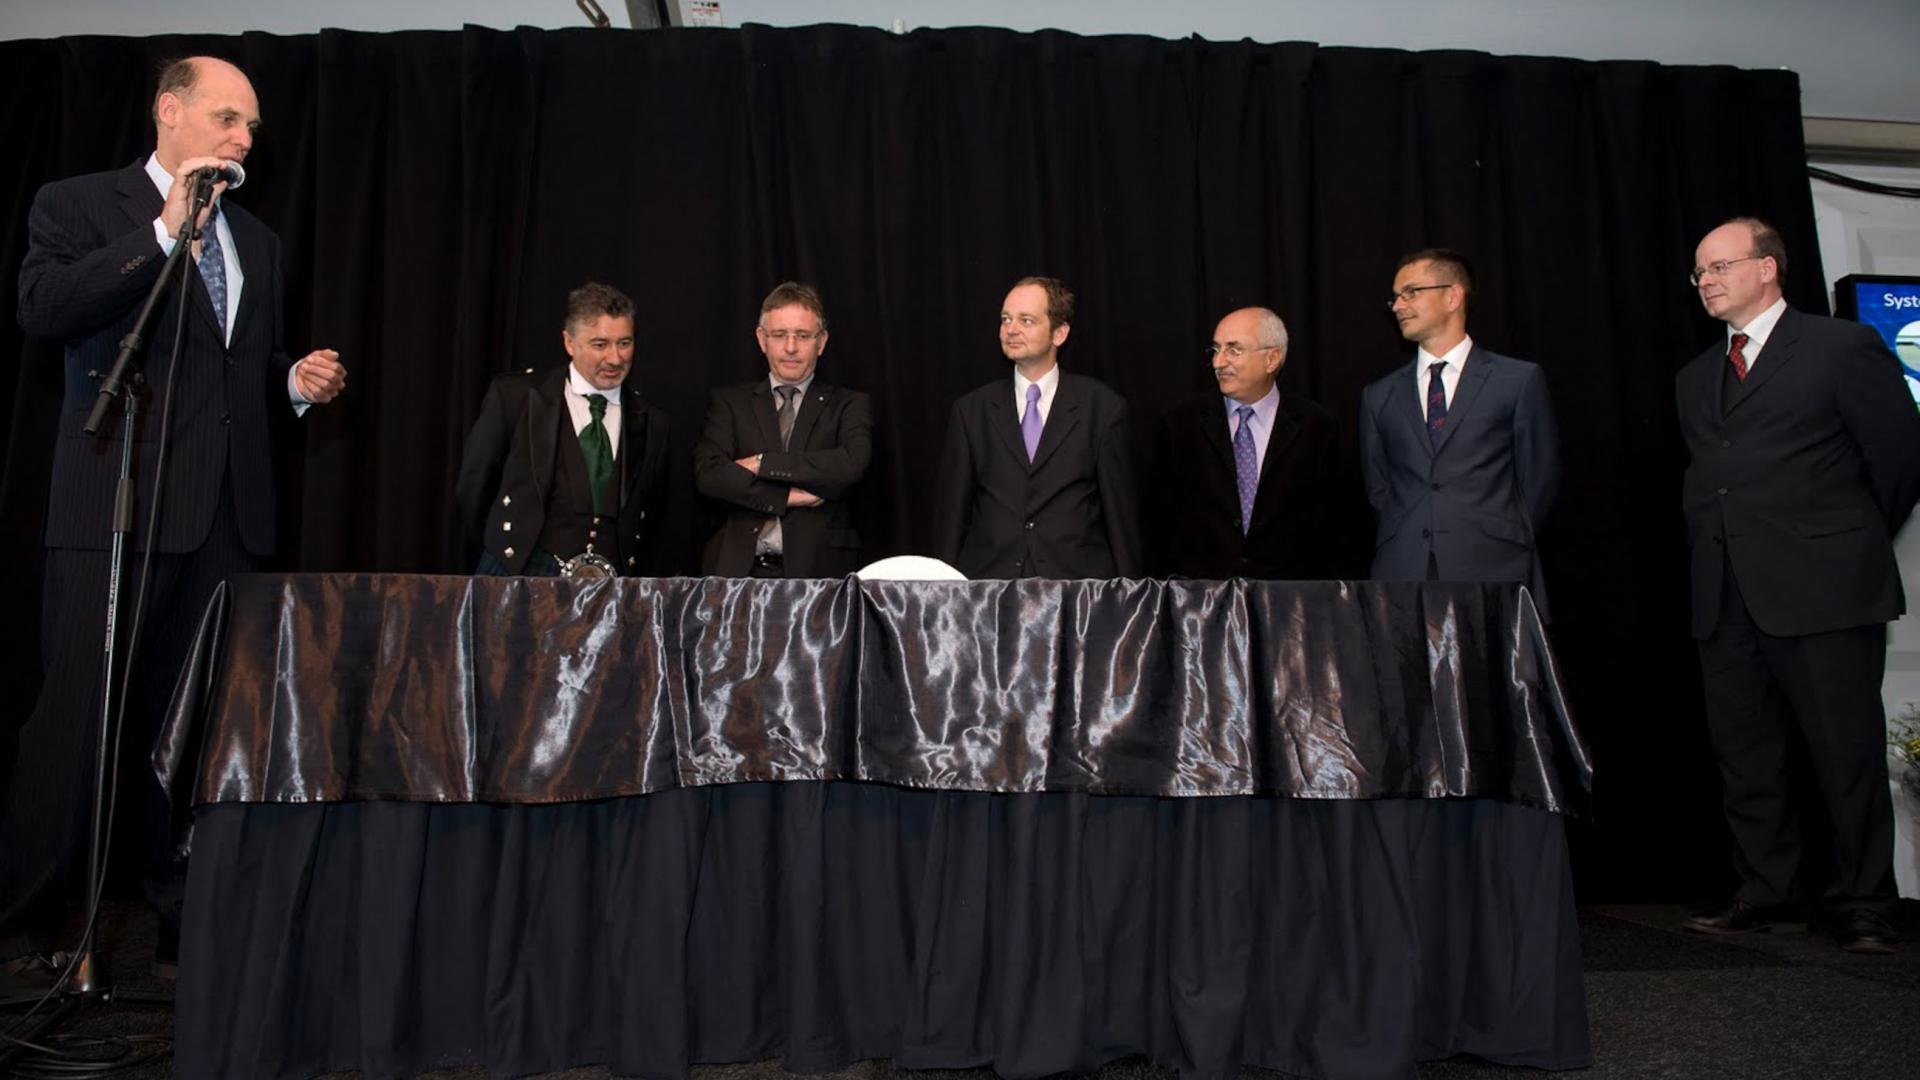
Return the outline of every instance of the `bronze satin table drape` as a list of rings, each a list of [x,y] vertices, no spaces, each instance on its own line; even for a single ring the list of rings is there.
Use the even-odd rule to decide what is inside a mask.
[[[618,1074],[683,1077],[690,1063],[776,1058],[807,1071],[878,1056],[921,1067],[992,1066],[1007,1076],[1042,1075],[1139,1053],[1190,1076],[1222,1076],[1245,1063],[1322,1076],[1412,1076],[1415,1061],[1461,1053],[1559,1069],[1589,1063],[1585,1008],[1562,817],[1587,806],[1592,774],[1530,597],[1513,587],[1454,584],[1042,581],[947,583],[637,579],[600,581],[297,574],[237,578],[209,609],[154,762],[194,820],[175,1052],[182,1076],[305,1076],[340,1068],[393,1077],[466,1061],[507,1075],[601,1062]]]

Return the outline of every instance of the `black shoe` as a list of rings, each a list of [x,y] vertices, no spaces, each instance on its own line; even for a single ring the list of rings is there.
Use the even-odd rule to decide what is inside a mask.
[[[1885,917],[1875,911],[1863,909],[1854,912],[1846,917],[1837,934],[1837,942],[1842,949],[1855,953],[1879,955],[1893,954],[1899,951],[1899,938]]]
[[[1741,899],[1736,898],[1722,908],[1694,913],[1682,927],[1689,932],[1720,936],[1729,936],[1768,931],[1772,928],[1762,909]]]

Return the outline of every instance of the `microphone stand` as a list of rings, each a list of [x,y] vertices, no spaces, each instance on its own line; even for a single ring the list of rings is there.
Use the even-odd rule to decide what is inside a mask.
[[[83,934],[67,969],[68,993],[109,999],[113,991],[104,956],[95,953],[95,938],[111,840],[111,822],[121,746],[118,719],[126,694],[130,663],[117,680],[119,620],[128,544],[136,515],[133,469],[139,395],[146,382],[137,358],[142,353],[148,332],[178,267],[182,304],[176,324],[170,367],[170,382],[179,378],[179,353],[184,331],[187,278],[193,261],[186,257],[199,233],[198,218],[212,198],[212,180],[197,172],[192,179],[188,209],[173,246],[130,331],[122,340],[113,366],[103,380],[83,432],[98,437],[115,400],[123,398],[119,471],[114,498],[105,617],[98,738],[88,864],[88,914]],[[155,477],[156,512],[160,478]],[[128,642],[129,659],[137,642]]]

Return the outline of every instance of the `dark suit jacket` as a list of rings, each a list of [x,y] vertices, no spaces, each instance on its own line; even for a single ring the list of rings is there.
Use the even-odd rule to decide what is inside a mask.
[[[1535,365],[1475,346],[1470,350],[1437,446],[1428,436],[1424,395],[1418,391],[1410,363],[1402,363],[1363,390],[1360,438],[1367,492],[1378,519],[1372,577],[1381,580],[1418,580],[1426,577],[1430,552],[1443,580],[1528,583],[1543,614],[1548,610],[1536,539],[1556,494],[1560,473],[1558,433],[1543,372]]]
[[[953,406],[938,474],[935,515],[935,553],[971,578],[1093,578],[1138,577],[1145,575],[1126,403],[1118,394],[1096,379],[1063,372],[1033,463],[1026,459],[1009,375],[963,395]]]
[[[1300,395],[1283,394],[1261,467],[1248,534],[1240,533],[1238,488],[1225,399],[1211,391],[1179,405],[1164,416],[1157,428],[1151,489],[1160,558],[1159,574],[1216,580],[1238,577],[1285,580],[1320,580],[1334,576],[1335,520],[1342,473],[1336,426],[1327,410]]]
[[[492,381],[465,444],[455,491],[456,510],[465,536],[517,574],[521,573],[544,528],[547,500],[554,486],[560,438],[577,439],[564,397],[569,365],[561,364],[545,372],[527,371],[497,375]],[[617,517],[623,557],[619,570],[625,574],[648,574],[656,569],[659,511],[665,499],[669,420],[665,412],[641,399],[636,383],[630,382],[621,388],[622,425],[614,463],[622,490]],[[552,552],[563,559],[577,552]]]
[[[866,473],[871,457],[872,412],[869,395],[813,381],[796,415],[788,449],[781,450],[776,400],[767,377],[755,382],[714,390],[694,457],[695,484],[700,494],[723,505],[725,517],[703,549],[702,569],[707,575],[745,576],[750,572],[759,531],[769,515],[781,515],[784,569],[789,577],[841,577],[861,566],[861,543],[853,521],[849,499]],[[797,486],[823,498],[819,507],[787,507],[787,492]],[[758,477],[736,463],[737,458],[763,453]]]
[[[1752,618],[1768,635],[1795,636],[1889,621],[1905,610],[1900,577],[1890,539],[1920,499],[1920,418],[1896,360],[1873,331],[1856,323],[1806,315],[1790,308],[1783,313],[1737,394],[1723,400],[1726,342],[1718,341],[1682,368],[1675,381],[1680,427],[1692,457],[1682,487],[1692,566],[1692,631],[1705,639],[1717,625],[1724,569],[1729,559]]]
[[[65,343],[65,382],[45,540],[52,547],[103,549],[110,541],[112,497],[118,475],[120,414],[115,410],[109,438],[95,439],[81,432],[99,383],[87,373],[108,371],[165,259],[151,227],[164,202],[144,168],[144,160],[126,168],[54,182],[39,190],[29,214],[29,250],[21,268],[18,316],[27,334]],[[274,479],[267,410],[291,410],[286,385],[291,360],[282,349],[280,245],[273,233],[242,207],[222,199],[244,280],[230,344],[223,340],[205,287],[194,273],[187,295],[187,315],[170,434],[171,441],[156,550],[174,555],[199,548],[211,528],[223,482],[230,482],[242,541],[253,556],[271,555],[275,545]],[[181,298],[175,286],[153,322],[143,356],[150,389],[142,401],[135,465],[140,515],[152,510],[160,403],[172,372],[169,357]],[[144,516],[135,523],[135,543],[144,542]]]

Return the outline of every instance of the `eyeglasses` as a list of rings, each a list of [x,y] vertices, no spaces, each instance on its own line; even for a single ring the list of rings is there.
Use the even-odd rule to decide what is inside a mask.
[[[1223,352],[1233,359],[1239,359],[1248,354],[1278,348],[1272,345],[1258,346],[1248,346],[1236,341],[1229,342],[1225,345],[1211,344],[1204,350],[1208,359],[1212,360],[1218,357]]]
[[[1392,294],[1386,302],[1387,310],[1392,310],[1395,304],[1401,302],[1412,303],[1422,291],[1450,288],[1452,283],[1446,283],[1405,287]]]
[[[821,335],[824,331],[808,331],[800,330],[790,331],[782,329],[770,331],[763,331],[766,338],[775,345],[784,346],[790,338],[793,342],[802,347],[809,345]]]
[[[1689,283],[1694,287],[1698,287],[1702,280],[1709,274],[1717,278],[1723,277],[1732,266],[1739,263],[1766,257],[1757,255],[1751,255],[1743,257],[1727,260],[1714,261],[1705,267],[1695,267],[1688,274]]]

